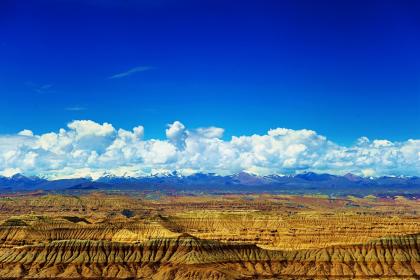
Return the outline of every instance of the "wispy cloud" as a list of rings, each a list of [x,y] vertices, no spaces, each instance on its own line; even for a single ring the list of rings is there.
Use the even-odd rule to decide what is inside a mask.
[[[43,93],[47,92],[51,89],[53,85],[51,84],[46,84],[42,85],[38,88],[35,90],[39,93]]]
[[[68,111],[84,111],[88,109],[85,107],[77,106],[73,106],[71,107],[66,107],[65,110]]]
[[[52,84],[38,84],[31,82],[27,82],[26,85],[37,93],[39,94],[50,93],[54,92]]]
[[[124,72],[115,74],[109,77],[109,79],[117,79],[129,76],[133,74],[138,72],[142,72],[150,70],[155,69],[154,67],[146,66],[137,66],[139,67],[135,67]]]

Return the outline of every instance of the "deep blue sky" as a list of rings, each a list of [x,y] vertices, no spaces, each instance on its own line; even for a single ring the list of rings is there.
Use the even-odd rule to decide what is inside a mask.
[[[128,129],[139,124],[145,125],[146,138],[163,137],[166,124],[178,119],[190,128],[213,125],[226,128],[225,136],[264,133],[270,128],[280,127],[313,129],[339,143],[350,144],[360,136],[383,139],[400,140],[420,138],[420,1],[371,1],[306,1],[302,0],[282,1],[202,1],[162,0],[132,1],[66,0],[4,1],[0,2],[0,134],[15,133],[27,127],[37,133],[54,131],[75,119],[89,119]],[[121,78],[109,79],[115,75],[136,67],[150,67],[145,71],[139,71]]]

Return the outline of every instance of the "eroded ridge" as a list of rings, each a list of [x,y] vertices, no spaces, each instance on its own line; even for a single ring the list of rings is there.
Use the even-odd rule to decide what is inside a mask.
[[[348,246],[334,246],[320,249],[289,251],[277,251],[262,249],[255,245],[223,243],[216,241],[201,240],[185,233],[175,238],[152,239],[146,242],[130,244],[108,241],[65,240],[36,245],[29,245],[5,248],[1,249],[0,265],[3,278],[18,278],[28,276],[40,278],[56,277],[60,278],[73,277],[107,277],[126,278],[139,277],[157,279],[188,279],[192,272],[200,279],[236,279],[261,276],[318,277],[328,276],[345,277],[415,277],[420,274],[420,235],[413,235],[384,238],[364,244]]]
[[[332,199],[324,197],[274,196],[236,196],[198,197],[166,197],[155,200],[146,200],[141,197],[130,197],[100,194],[91,194],[83,197],[56,196],[52,197],[21,197],[2,199],[2,208],[10,209],[12,214],[1,211],[0,242],[0,278],[7,279],[33,278],[46,279],[90,278],[97,279],[259,279],[418,279],[420,272],[420,222],[417,213],[419,206],[418,201],[399,197],[383,199],[373,197]],[[89,205],[93,197],[102,201]],[[54,207],[68,210],[54,211]],[[22,207],[22,201],[31,206]]]

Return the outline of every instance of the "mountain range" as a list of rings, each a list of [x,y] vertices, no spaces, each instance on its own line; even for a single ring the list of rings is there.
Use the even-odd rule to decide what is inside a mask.
[[[50,180],[37,177],[28,177],[21,174],[16,174],[10,177],[0,176],[0,192],[6,193],[11,192],[40,190],[49,191],[116,190],[143,191],[160,191],[174,193],[236,193],[318,193],[334,195],[355,194],[402,194],[418,196],[420,192],[420,177],[392,177],[388,176],[378,177],[361,177],[350,173],[343,176],[328,174],[319,174],[311,172],[287,176],[276,175],[260,176],[244,172],[226,176],[198,173],[187,176],[174,172],[166,175],[156,175],[144,177],[119,177],[111,175],[107,175],[94,180],[90,178],[85,178]]]

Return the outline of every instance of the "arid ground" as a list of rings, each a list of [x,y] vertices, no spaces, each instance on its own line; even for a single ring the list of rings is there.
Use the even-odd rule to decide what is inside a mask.
[[[87,194],[73,195],[34,193],[0,197],[0,279],[35,278],[147,279],[418,279],[420,274],[420,203],[418,199],[398,196],[383,198],[373,196],[332,198],[326,196],[250,195],[173,196],[147,197],[142,194],[118,194],[94,192]]]

